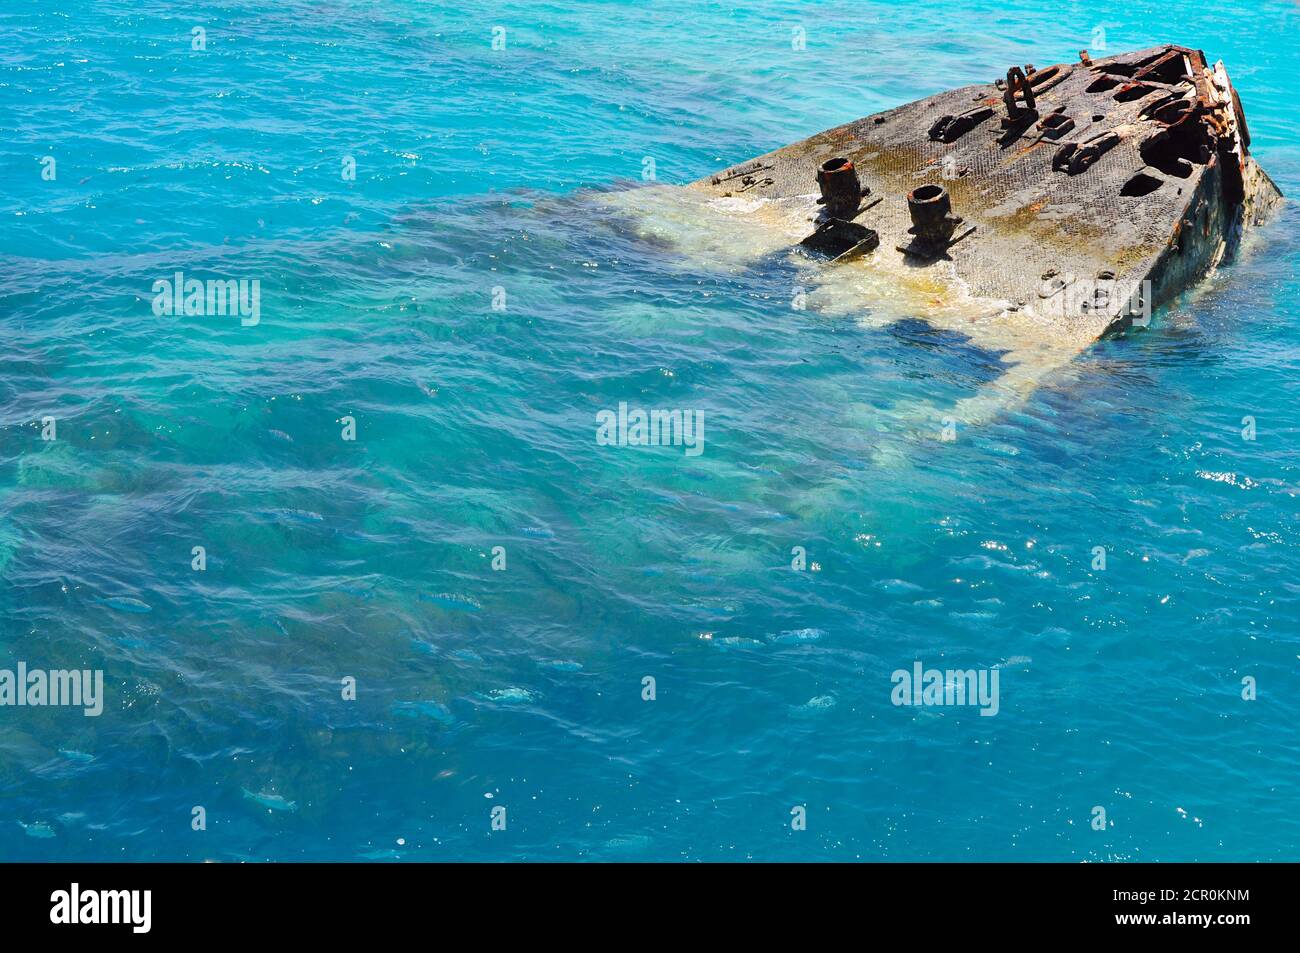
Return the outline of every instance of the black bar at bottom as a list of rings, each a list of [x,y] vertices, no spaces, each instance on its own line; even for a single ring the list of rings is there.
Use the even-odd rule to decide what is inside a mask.
[[[1291,911],[1286,910],[1296,871],[1292,865],[1165,864],[1145,865],[904,864],[900,865],[660,865],[51,864],[0,866],[0,910],[7,938],[36,934],[53,939],[62,934],[80,939],[161,940],[283,939],[334,942],[441,924],[477,925],[490,931],[483,939],[589,930],[612,917],[655,935],[677,923],[697,936],[721,933],[730,939],[762,934],[779,918],[787,925],[851,923],[855,930],[899,928],[942,937],[1139,935],[1184,940],[1196,934],[1228,944],[1262,928],[1271,932],[1286,927]]]

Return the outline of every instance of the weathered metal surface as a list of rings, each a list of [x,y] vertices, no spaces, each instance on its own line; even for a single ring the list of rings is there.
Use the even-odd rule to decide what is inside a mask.
[[[977,298],[999,302],[1008,320],[1031,316],[1059,342],[1078,346],[1130,323],[1147,281],[1148,300],[1158,305],[1197,280],[1235,251],[1245,226],[1261,222],[1282,195],[1251,156],[1242,108],[1221,63],[1209,68],[1202,52],[1171,45],[1093,60],[1083,51],[1080,63],[1016,67],[994,83],[956,89],[837,127],[690,185],[713,196],[773,200],[773,206],[807,219],[810,231],[831,217],[852,220],[878,233],[880,242],[865,263],[891,255],[911,269],[931,269]],[[850,193],[858,188],[871,199],[854,202]]]

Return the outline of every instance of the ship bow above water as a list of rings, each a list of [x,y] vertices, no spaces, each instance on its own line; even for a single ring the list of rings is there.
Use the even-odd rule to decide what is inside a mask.
[[[1014,67],[993,83],[945,92],[840,126],[691,184],[711,196],[778,208],[808,224],[803,248],[839,267],[849,258],[944,278],[975,298],[998,302],[1002,321],[1030,324],[1059,345],[1079,347],[1139,320],[1233,256],[1247,227],[1262,223],[1282,194],[1250,155],[1250,138],[1241,103],[1221,62],[1210,67],[1201,51],[1169,45],[1094,60],[1084,50],[1076,63]]]

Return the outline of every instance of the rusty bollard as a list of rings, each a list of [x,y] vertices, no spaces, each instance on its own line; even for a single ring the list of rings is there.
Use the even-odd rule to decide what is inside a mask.
[[[908,194],[908,205],[913,227],[909,230],[922,244],[936,248],[946,246],[961,219],[952,215],[951,200],[945,188],[936,184],[927,184],[918,187]]]
[[[870,191],[863,189],[852,162],[846,158],[838,157],[822,163],[815,177],[822,196],[818,202],[824,206],[831,217],[849,219],[857,212],[862,195]]]

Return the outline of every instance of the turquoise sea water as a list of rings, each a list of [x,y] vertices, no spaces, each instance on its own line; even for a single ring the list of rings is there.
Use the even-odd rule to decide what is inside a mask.
[[[50,2],[11,0],[0,17],[0,667],[103,668],[108,696],[98,719],[71,709],[0,708],[0,857],[5,859],[1300,860],[1300,699],[1299,215],[1288,205],[1248,257],[1142,331],[1101,344],[953,443],[909,440],[901,420],[998,385],[1001,357],[915,319],[873,326],[841,308],[790,308],[793,266],[732,267],[650,238],[611,207],[653,161],[659,183],[682,183],[824,128],[1025,63],[1069,61],[1104,34],[1107,53],[1176,41],[1224,59],[1244,101],[1258,158],[1287,194],[1300,194],[1295,75],[1297,4],[941,2],[716,3]],[[594,414],[620,403],[701,410],[706,450],[597,446]],[[999,671],[1000,710],[894,707],[889,674],[913,664]],[[261,321],[154,315],[152,284],[175,273],[261,281]]]

